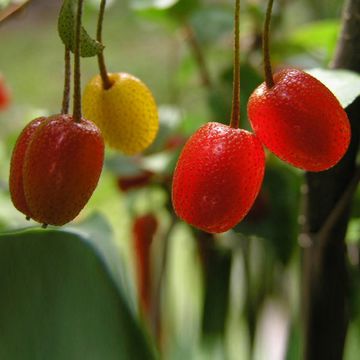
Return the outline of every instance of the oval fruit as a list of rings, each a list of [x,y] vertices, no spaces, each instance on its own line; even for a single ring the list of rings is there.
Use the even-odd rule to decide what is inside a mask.
[[[243,129],[237,129],[215,122],[206,124],[193,134],[184,147],[178,161],[173,178],[172,195],[174,209],[178,216],[190,224],[209,233],[221,233],[230,229],[243,219],[250,209],[258,194],[263,180],[265,165],[265,155],[261,144],[255,135]]]
[[[108,89],[104,89],[102,80],[100,75],[95,76],[86,86],[83,97],[83,104],[84,116],[95,123],[100,128],[105,140],[109,146],[122,152],[128,155],[133,155],[142,151],[148,147],[155,139],[159,126],[158,114],[156,104],[151,92],[144,83],[132,75],[125,73],[115,73],[108,76],[113,85]]]
[[[328,88],[312,76],[300,70],[294,69],[284,69],[274,75],[275,86],[268,88],[264,82],[253,92],[248,103],[248,114],[253,130],[266,147],[281,159],[295,166],[308,171],[321,171],[331,168],[343,157],[350,143],[351,133],[350,125],[346,113],[336,98]]]
[[[70,115],[55,115],[50,117],[37,119],[30,123],[22,132],[15,146],[12,157],[10,172],[10,188],[11,196],[15,206],[27,216],[43,224],[63,225],[76,217],[88,201],[96,187],[101,173],[104,157],[104,144],[99,129],[90,121],[83,119],[76,123]]]

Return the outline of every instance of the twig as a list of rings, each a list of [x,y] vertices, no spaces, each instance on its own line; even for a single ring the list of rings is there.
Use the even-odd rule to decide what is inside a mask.
[[[334,207],[319,231],[316,235],[317,240],[320,246],[325,246],[328,238],[331,231],[345,211],[349,204],[355,192],[360,181],[360,166],[356,169],[355,173],[348,186]]]
[[[201,46],[191,25],[185,22],[184,27],[185,38],[189,45],[199,69],[202,83],[208,89],[212,88],[212,82],[211,78],[205,59],[202,47]]]

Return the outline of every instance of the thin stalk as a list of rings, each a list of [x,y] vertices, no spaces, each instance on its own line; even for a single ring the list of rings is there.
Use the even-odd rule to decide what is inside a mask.
[[[198,66],[200,72],[202,83],[207,89],[212,89],[212,84],[211,77],[207,66],[202,48],[191,24],[185,21],[184,26],[185,38],[192,52],[194,59]]]
[[[98,55],[98,63],[99,69],[103,84],[103,87],[105,90],[111,88],[112,84],[111,80],[109,78],[105,62],[103,51],[101,51]],[[101,43],[102,43],[102,31],[104,16],[105,8],[106,4],[106,0],[101,0],[99,14],[97,28],[97,41]]]
[[[235,8],[234,27],[234,69],[233,92],[232,111],[231,118],[230,127],[235,128],[239,128],[240,116],[240,33],[239,29],[240,23],[240,0],[236,0]]]
[[[263,35],[263,62],[264,67],[265,81],[267,88],[272,88],[275,84],[273,77],[270,55],[269,39],[270,35],[270,27],[271,19],[273,4],[273,0],[269,0],[265,19]]]
[[[70,88],[71,70],[71,66],[70,49],[67,47],[65,47],[65,65],[64,84],[64,88],[62,105],[61,114],[68,114],[69,110],[70,96]]]
[[[75,122],[80,122],[82,117],[81,102],[81,83],[80,60],[80,51],[81,41],[80,37],[81,29],[82,16],[83,0],[78,0],[77,14],[76,18],[75,35],[75,39],[74,62],[74,92],[73,113],[73,117]]]

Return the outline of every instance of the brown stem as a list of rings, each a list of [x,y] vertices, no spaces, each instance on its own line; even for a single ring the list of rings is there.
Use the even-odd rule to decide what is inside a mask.
[[[210,75],[201,46],[197,38],[193,28],[189,23],[185,23],[184,26],[185,38],[189,45],[199,69],[202,83],[206,88],[211,89],[212,87],[212,83]]]
[[[75,30],[75,39],[74,62],[74,92],[73,113],[73,117],[75,122],[80,122],[82,117],[81,102],[81,81],[80,60],[81,32],[82,12],[83,4],[83,0],[78,0],[78,5],[77,10]]]
[[[337,223],[344,213],[348,207],[355,193],[360,180],[360,167],[358,167],[351,181],[347,187],[343,194],[334,207],[320,230],[316,236],[317,237],[317,241],[321,243],[320,245],[325,246],[330,233],[333,228]]]
[[[303,301],[304,335],[304,359],[308,360],[317,359],[342,359],[349,318],[349,294],[345,236],[351,213],[351,202],[359,177],[359,171],[356,167],[356,158],[359,150],[360,138],[360,125],[358,120],[360,112],[360,97],[345,109],[350,121],[352,134],[350,146],[344,157],[334,168],[323,172],[306,174],[308,193],[306,197],[307,205],[306,213],[307,233],[311,241],[309,247],[303,250]],[[360,72],[359,60],[360,38],[360,0],[348,0],[345,8],[342,31],[333,63],[333,67],[354,70]]]
[[[62,106],[61,114],[68,114],[69,110],[70,96],[70,88],[71,70],[71,66],[70,49],[67,47],[65,47],[65,65],[64,84],[64,88]]]
[[[112,83],[108,75],[103,50],[98,54],[98,63],[99,69],[103,84],[103,88],[106,90],[111,88],[112,84]],[[102,43],[102,31],[104,16],[105,8],[106,4],[106,0],[101,0],[99,14],[97,28],[97,41],[101,43]]]
[[[232,110],[230,126],[235,129],[239,127],[240,117],[240,33],[239,29],[240,21],[240,0],[236,0],[235,6],[234,27],[234,70],[233,89]]]
[[[275,84],[274,82],[272,69],[270,55],[270,48],[269,44],[270,30],[271,17],[273,4],[273,0],[269,0],[268,3],[265,20],[263,34],[263,57],[265,80],[267,88],[272,88]]]

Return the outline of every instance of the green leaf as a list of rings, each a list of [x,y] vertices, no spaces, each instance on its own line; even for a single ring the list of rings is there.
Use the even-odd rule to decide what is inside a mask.
[[[232,9],[226,6],[220,5],[210,5],[205,8],[203,8],[195,12],[191,18],[191,23],[195,31],[196,35],[198,39],[201,44],[211,44],[213,45],[215,41],[222,37],[226,34],[232,31],[233,27],[233,14]]]
[[[110,254],[115,261],[117,249],[111,247],[110,235],[100,217],[96,217],[78,229],[52,230],[44,230],[32,229],[4,234],[0,235],[0,290],[2,295],[0,302],[0,358],[16,360],[49,359],[55,360],[102,359],[154,359],[154,355],[126,299],[120,283],[114,281],[116,276],[113,268],[118,262],[112,261],[110,267],[108,262]],[[98,239],[101,246],[95,245]]]
[[[75,0],[65,0],[61,9],[58,21],[58,30],[60,37],[66,47],[67,46],[74,54],[75,46],[75,38],[74,34],[75,28],[75,17],[74,6]],[[91,38],[84,28],[82,26],[81,33],[81,44],[80,55],[83,57],[91,57],[96,55],[102,52],[104,48],[102,44],[95,40]]]
[[[340,24],[338,20],[324,20],[311,23],[301,27],[293,33],[291,33],[287,41],[290,42],[294,46],[299,46],[310,51],[317,51],[315,52],[323,51],[325,56],[325,60],[329,60],[333,53],[335,49],[336,44],[338,37]]]
[[[360,75],[354,72],[347,70],[331,70],[318,68],[314,68],[316,69],[307,70],[307,74],[308,73],[316,78],[329,88],[338,99],[341,104],[344,108],[348,107],[360,94]]]

